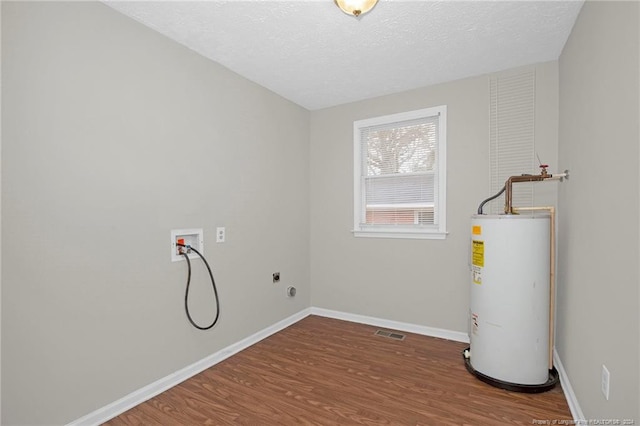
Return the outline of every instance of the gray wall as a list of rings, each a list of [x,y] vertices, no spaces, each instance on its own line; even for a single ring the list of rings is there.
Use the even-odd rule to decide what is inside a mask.
[[[560,199],[557,348],[586,419],[617,419],[632,418],[640,422],[639,401],[639,338],[640,334],[639,275],[639,144],[639,16],[637,2],[587,2],[584,6],[560,58],[560,125],[559,160],[562,168],[571,169],[571,179],[560,187]],[[606,365],[611,373],[610,400],[606,401],[600,389],[602,363]]]
[[[204,357],[310,305],[466,332],[469,275],[467,270],[469,217],[489,191],[488,75],[476,77],[311,113],[240,77],[106,7],[95,3],[2,3],[2,274],[2,424],[52,424],[69,422]],[[571,169],[572,180],[536,189],[536,203],[555,205],[559,186],[558,350],[587,418],[640,418],[639,290],[640,198],[638,3],[586,3],[560,60],[560,141],[558,149],[558,62],[536,65],[536,150],[552,170]],[[445,241],[353,238],[352,125],[354,120],[443,104],[448,105],[448,237]],[[205,250],[218,280],[223,313],[219,326],[207,333],[191,329],[182,306],[186,264],[169,262],[169,229],[201,226],[205,231]],[[197,320],[207,321],[209,293],[195,290],[193,308]],[[600,393],[600,369],[603,362],[611,370],[611,400],[606,402]],[[214,243],[215,226],[227,227],[227,243]],[[283,289],[293,283],[299,290],[296,299],[286,299]],[[200,269],[193,279],[206,289],[206,278]],[[280,270],[284,282],[273,286],[270,276]],[[611,220],[598,208],[614,210]]]
[[[309,112],[177,44],[100,3],[2,2],[2,255],[2,423],[7,424],[59,424],[72,421],[309,306],[309,198],[308,194]],[[206,255],[213,267],[219,287],[222,313],[220,323],[208,333],[193,329],[186,320],[183,305],[186,264],[169,262],[170,229],[204,227]],[[196,319],[206,323],[212,312],[210,293],[194,289],[193,312]],[[198,261],[193,285],[207,290],[209,283]],[[215,226],[227,227],[227,243],[215,244]],[[295,284],[300,292],[294,300],[284,296],[286,285]],[[271,272],[280,271],[284,280],[278,285],[271,284]]]
[[[313,112],[311,116],[311,278],[313,306],[422,325],[466,332],[468,306],[470,217],[477,209],[479,203],[490,195],[489,152],[489,76],[485,75]],[[447,223],[449,234],[446,240],[419,240],[368,238],[355,238],[351,232],[353,225],[353,121],[367,118],[445,104],[448,108],[447,151]],[[557,164],[557,138],[558,84],[557,61],[536,65],[536,152],[554,168]],[[556,205],[557,183],[545,183],[549,188],[540,188],[534,198],[542,205]]]

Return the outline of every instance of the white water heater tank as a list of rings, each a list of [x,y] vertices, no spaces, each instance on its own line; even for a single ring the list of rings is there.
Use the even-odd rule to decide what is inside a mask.
[[[526,385],[544,384],[549,378],[549,320],[550,298],[550,216],[543,214],[530,215],[476,215],[472,217],[470,320],[469,328],[470,340],[470,362],[473,369],[486,376],[503,382]]]

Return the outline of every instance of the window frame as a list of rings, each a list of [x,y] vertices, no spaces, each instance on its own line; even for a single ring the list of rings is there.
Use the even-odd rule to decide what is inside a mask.
[[[352,231],[355,237],[367,237],[413,239],[445,239],[447,234],[446,225],[446,152],[447,105],[438,106],[354,121],[353,127],[354,137],[353,147],[354,151],[354,209],[353,213],[354,227]],[[362,183],[362,129],[367,127],[392,124],[417,119],[434,117],[438,115],[437,162],[437,173],[438,183],[434,189],[435,194],[434,209],[434,219],[437,219],[437,224],[432,227],[413,225],[373,225],[363,226],[362,221],[363,206],[364,202],[364,189]]]

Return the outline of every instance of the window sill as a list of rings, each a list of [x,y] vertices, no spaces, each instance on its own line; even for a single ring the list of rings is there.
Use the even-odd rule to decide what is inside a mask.
[[[394,231],[379,230],[375,231],[369,230],[352,230],[355,237],[381,238],[404,239],[436,239],[441,240],[446,239],[448,232],[440,232],[436,231],[428,232],[423,231],[419,232],[413,231],[414,232],[392,230]]]

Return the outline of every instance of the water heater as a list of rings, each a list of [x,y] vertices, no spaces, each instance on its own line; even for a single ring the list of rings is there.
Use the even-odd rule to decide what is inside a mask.
[[[550,374],[549,358],[550,288],[550,214],[518,215],[479,215],[472,216],[471,235],[471,263],[469,328],[470,348],[465,353],[467,368],[480,379],[495,386],[515,391],[542,392],[553,387],[558,379]]]

